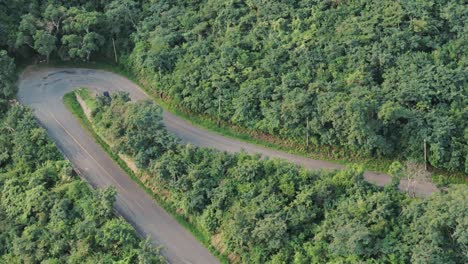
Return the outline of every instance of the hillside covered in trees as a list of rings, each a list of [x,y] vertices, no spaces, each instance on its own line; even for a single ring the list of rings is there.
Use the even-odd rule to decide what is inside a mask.
[[[160,257],[148,244],[139,240],[130,226],[112,215],[113,190],[93,192],[72,174],[70,167],[34,120],[29,109],[8,103],[15,93],[15,66],[9,55],[23,61],[36,56],[44,60],[85,61],[102,58],[119,63],[166,99],[183,109],[288,140],[300,142],[310,133],[311,145],[350,155],[421,160],[424,138],[428,141],[430,165],[446,170],[468,172],[467,99],[468,7],[462,0],[356,1],[329,0],[325,1],[179,0],[1,0],[0,9],[0,262],[86,263],[122,261],[160,262]],[[326,262],[425,263],[467,263],[467,186],[453,186],[425,200],[411,199],[396,190],[396,181],[384,190],[362,181],[362,170],[355,168],[337,172],[312,172],[284,162],[242,154],[228,154],[178,143],[161,125],[161,109],[149,102],[129,103],[127,95],[119,94],[110,102],[102,97],[93,116],[98,131],[114,142],[114,151],[133,157],[145,185],[159,194],[211,237],[220,250],[231,253],[232,259],[247,263],[322,263]],[[396,170],[395,176],[405,172]]]
[[[231,261],[245,263],[450,263],[463,263],[467,262],[468,212],[466,201],[468,190],[465,185],[454,185],[442,192],[422,200],[410,198],[398,190],[398,177],[407,172],[401,167],[394,170],[395,178],[392,184],[383,189],[364,181],[362,169],[356,168],[332,172],[320,171],[309,171],[284,161],[264,159],[243,153],[231,154],[214,150],[179,144],[174,136],[166,131],[162,122],[162,109],[150,101],[131,102],[127,93],[112,94],[112,100],[100,95],[92,105],[91,120],[95,129],[112,147],[113,151],[131,158],[139,171],[137,175],[145,186],[174,207],[175,211],[188,219],[208,235],[214,245],[230,257]]]
[[[118,60],[120,64],[158,91],[160,95],[185,110],[221,119],[227,122],[296,142],[302,142],[308,132],[312,146],[328,149],[330,153],[362,156],[422,160],[423,140],[427,139],[430,165],[451,171],[468,172],[467,121],[468,7],[462,0],[361,1],[263,1],[241,0],[222,1],[134,0],[71,1],[51,0],[4,0],[0,5],[0,45],[20,57],[34,52],[48,59],[51,55],[62,60],[89,60],[94,55],[106,55],[109,61]]]
[[[70,163],[64,159],[43,128],[39,127],[30,109],[19,105],[13,105],[8,101],[15,92],[16,70],[12,59],[0,50],[0,263],[117,263],[166,263],[149,240],[145,241],[138,236],[133,228],[122,218],[116,217],[113,208],[116,192],[112,189],[92,191],[89,186],[74,174]]]

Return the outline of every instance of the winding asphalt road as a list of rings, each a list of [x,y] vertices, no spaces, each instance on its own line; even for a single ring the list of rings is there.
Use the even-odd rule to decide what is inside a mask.
[[[124,77],[106,71],[87,69],[65,68],[48,68],[31,66],[26,69],[20,78],[18,97],[20,102],[33,108],[36,117],[49,134],[66,157],[70,160],[81,176],[93,186],[98,188],[113,186],[117,189],[116,210],[144,236],[150,236],[156,244],[163,246],[163,253],[171,263],[199,263],[203,264],[218,263],[217,259],[159,206],[136,184],[106,154],[85,131],[63,104],[62,99],[64,94],[78,87],[88,87],[96,93],[121,90],[128,92],[133,100],[149,98],[139,87]],[[261,147],[225,137],[194,126],[166,111],[163,116],[166,127],[184,142],[231,152],[237,152],[243,150],[249,153],[259,153],[265,156],[284,159],[311,169],[341,169],[343,166],[332,163],[311,159]],[[390,183],[390,176],[372,172],[365,172],[365,179],[380,186]],[[418,195],[425,196],[437,191],[436,187],[428,182],[417,182],[414,189]],[[407,182],[402,180],[400,188],[405,189]]]

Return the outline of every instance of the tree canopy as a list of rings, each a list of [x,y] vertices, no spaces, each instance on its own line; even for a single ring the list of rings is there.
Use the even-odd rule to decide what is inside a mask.
[[[427,141],[429,162],[435,168],[468,173],[467,83],[468,49],[468,6],[461,0],[357,1],[280,0],[276,1],[234,0],[230,1],[132,0],[69,1],[61,0],[1,0],[0,8],[0,262],[64,263],[160,262],[160,257],[147,242],[141,242],[129,225],[112,215],[113,190],[91,191],[73,175],[70,167],[34,120],[30,110],[7,102],[15,95],[15,69],[13,57],[88,61],[98,57],[118,59],[119,64],[180,109],[294,142],[302,142],[307,134],[313,147],[329,149],[332,155],[353,155],[422,161],[423,141]],[[278,160],[268,160],[245,154],[230,154],[181,144],[161,125],[161,109],[150,102],[131,103],[126,94],[116,94],[112,101],[101,99],[93,117],[97,129],[114,143],[114,150],[135,160],[143,183],[176,208],[178,213],[196,223],[234,260],[246,263],[468,263],[466,186],[452,186],[425,200],[411,199],[396,190],[395,184],[382,190],[365,182],[360,168],[329,172],[312,172]]]
[[[246,0],[224,1],[148,1],[122,0],[90,1],[37,0],[33,1],[4,0],[0,18],[0,46],[19,55],[35,52],[47,58],[51,55],[64,60],[90,60],[93,55],[116,59],[125,68],[157,90],[160,95],[182,109],[296,143],[302,142],[308,134],[312,147],[325,149],[337,157],[349,156],[378,157],[423,161],[423,140],[428,142],[429,163],[434,167],[451,171],[467,172],[467,90],[468,18],[466,5],[459,0],[405,1],[279,1],[271,2]]]
[[[466,133],[467,77],[467,7],[459,1],[443,1],[381,1],[373,3],[368,1],[234,1],[226,2],[200,1],[186,5],[181,1],[158,1],[144,5],[144,14],[137,30],[133,35],[135,46],[124,65],[154,86],[179,106],[193,112],[216,117],[218,112],[218,97],[222,97],[221,118],[231,123],[291,140],[302,142],[308,132],[314,146],[338,147],[356,155],[423,160],[423,140],[427,140],[429,147],[429,159],[432,166],[455,171],[466,171],[467,147]]]

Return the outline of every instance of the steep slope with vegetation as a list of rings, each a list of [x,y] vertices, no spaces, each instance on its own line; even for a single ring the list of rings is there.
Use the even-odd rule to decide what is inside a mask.
[[[215,116],[219,114],[223,120],[285,138],[303,142],[308,131],[313,145],[339,147],[360,155],[394,157],[422,160],[424,138],[429,142],[429,161],[434,166],[451,170],[464,170],[467,156],[466,120],[467,90],[467,7],[459,1],[285,1],[266,2],[258,1],[199,1],[195,4],[185,4],[181,1],[170,1],[174,4],[162,4],[157,8],[143,11],[143,20],[134,36],[135,46],[126,65],[144,77],[153,76],[150,80],[162,93],[191,111]]]
[[[393,157],[422,160],[424,138],[429,143],[429,162],[434,166],[451,170],[466,170],[467,146],[466,130],[467,110],[467,79],[468,25],[467,6],[458,1],[277,1],[273,2],[251,1],[202,1],[184,5],[182,1],[172,1],[148,10],[144,8],[142,21],[134,36],[135,46],[127,61],[128,68],[149,79],[154,86],[181,106],[195,112],[215,116],[219,114],[223,120],[284,138],[303,142],[308,132],[313,145],[339,147],[357,155]]]
[[[467,261],[466,222],[468,211],[466,204],[467,188],[462,185],[453,185],[447,190],[424,200],[412,199],[397,190],[398,176],[405,171],[396,169],[394,182],[383,190],[364,181],[362,171],[358,168],[332,172],[313,172],[279,160],[266,160],[245,153],[231,154],[193,146],[178,144],[176,139],[166,131],[162,123],[161,108],[149,101],[131,102],[127,93],[112,94],[112,100],[104,96],[97,97],[93,105],[91,120],[96,131],[112,145],[113,151],[134,160],[138,176],[145,186],[174,207],[176,211],[212,237],[212,244],[229,255],[231,260],[246,263],[353,263],[358,262],[393,263],[463,263]]]
[[[57,148],[49,139],[45,130],[39,127],[30,109],[8,101],[15,92],[16,71],[13,60],[7,56],[5,51],[0,51],[0,263],[164,263],[164,259],[159,254],[149,240],[143,241],[138,236],[133,228],[120,217],[116,217],[112,206],[115,199],[115,191],[111,189],[92,191],[89,186],[74,175],[70,163],[64,160]]]
[[[427,140],[429,161],[432,166],[451,171],[468,172],[467,157],[467,100],[468,7],[460,0],[402,1],[262,1],[240,0],[226,1],[106,0],[102,1],[6,0],[0,10],[0,45],[18,54],[27,54],[33,51],[48,59],[51,54],[63,60],[89,60],[93,54],[101,54],[119,62],[165,98],[183,109],[284,139],[291,142],[304,142],[308,134],[312,149],[321,149],[337,157],[350,156],[395,158],[423,161],[423,141]]]
[[[79,0],[2,0],[0,4],[0,47],[19,59],[40,55],[41,59],[87,61],[99,56],[118,62],[166,99],[183,109],[295,142],[304,142],[305,135],[310,135],[310,144],[336,155],[351,155],[421,160],[424,138],[428,143],[430,165],[446,170],[468,172],[467,103],[468,6],[461,0],[401,1],[308,1],[120,0],[83,1]],[[161,109],[148,102],[129,104],[125,95],[117,95],[111,103],[102,98],[93,117],[101,133],[113,141],[114,151],[131,156],[141,172],[142,181],[213,237],[214,244],[232,254],[232,258],[247,263],[375,262],[412,263],[467,263],[467,187],[454,186],[425,200],[410,199],[396,190],[395,183],[383,190],[364,182],[359,168],[336,172],[309,172],[287,163],[241,154],[234,155],[179,144],[161,125]],[[160,261],[146,243],[141,244],[129,226],[111,215],[112,191],[91,192],[84,184],[70,176],[70,168],[34,121],[29,110],[19,106],[10,107],[8,101],[15,92],[15,66],[5,51],[0,51],[0,111],[2,116],[0,140],[0,262],[65,262]]]

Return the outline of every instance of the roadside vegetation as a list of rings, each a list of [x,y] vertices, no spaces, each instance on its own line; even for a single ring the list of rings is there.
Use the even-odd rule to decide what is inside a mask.
[[[354,167],[341,171],[308,171],[292,164],[278,160],[266,160],[245,153],[231,154],[209,149],[179,144],[174,136],[165,130],[161,118],[162,109],[150,101],[131,102],[127,93],[112,94],[112,99],[102,96],[95,98],[96,109],[90,120],[96,133],[111,145],[114,155],[126,157],[126,164],[133,168],[139,181],[194,226],[201,229],[201,233],[210,235],[212,245],[225,254],[232,262],[253,263],[310,263],[374,261],[378,263],[390,262],[405,263],[466,263],[466,224],[459,219],[468,219],[467,210],[464,201],[468,192],[464,185],[453,185],[446,190],[423,200],[411,198],[397,190],[398,178],[408,172],[402,167],[394,169],[395,178],[392,184],[383,189],[365,182],[362,169]]]
[[[310,149],[319,149],[332,157],[359,156],[424,161],[424,139],[429,149],[428,160],[433,167],[454,171],[466,172],[467,145],[465,136],[467,115],[466,69],[467,16],[463,15],[467,7],[456,1],[397,2],[339,1],[258,3],[243,1],[215,4],[205,0],[186,6],[179,0],[158,9],[143,10],[141,22],[134,36],[134,48],[128,57],[122,58],[122,64],[157,90],[160,96],[187,110],[260,132],[266,137],[272,135],[305,148],[308,134]]]
[[[165,263],[164,259],[149,240],[142,240],[131,226],[122,218],[114,214],[113,205],[115,198],[115,190],[111,188],[107,189],[93,190],[75,174],[70,163],[64,159],[43,128],[39,127],[30,109],[11,101],[16,89],[16,69],[12,58],[8,57],[4,51],[0,51],[0,263]]]
[[[84,88],[83,88],[75,91],[75,92],[85,103],[89,111],[89,115],[91,115],[95,112],[97,107],[96,102],[92,96],[90,94],[88,89]]]
[[[283,147],[295,152],[326,159],[365,163],[368,168],[386,171],[393,160],[424,162],[424,139],[428,150],[428,162],[436,175],[445,175],[444,171],[463,177],[467,173],[466,106],[466,43],[467,7],[457,0],[396,2],[390,0],[377,3],[362,1],[312,1],[260,3],[250,1],[216,2],[205,0],[188,4],[182,1],[149,1],[113,0],[83,3],[76,1],[29,1],[7,0],[2,3],[0,45],[20,58],[38,54],[47,61],[49,57],[64,61],[87,62],[97,57],[116,62],[129,72],[154,94],[182,113],[199,116],[198,123],[236,137],[239,131],[244,132],[241,138]],[[216,129],[218,122],[234,130]]]
[[[161,198],[158,194],[149,189],[146,185],[142,183],[141,178],[137,176],[138,172],[133,170],[129,166],[135,167],[134,166],[121,158],[124,158],[111,148],[111,142],[107,140],[98,133],[96,128],[91,119],[85,114],[85,110],[80,103],[78,97],[81,97],[86,104],[86,108],[89,110],[91,109],[87,104],[96,105],[96,101],[90,94],[88,88],[80,88],[64,95],[63,102],[68,109],[75,117],[90,136],[94,138],[95,142],[99,144],[104,150],[128,175],[132,180],[136,183],[160,205],[167,212],[180,224],[186,229],[213,254],[219,259],[221,263],[229,263],[228,257],[212,246],[209,235],[200,228],[196,226],[185,217],[177,212],[177,208],[170,203]],[[83,98],[88,98],[91,100],[84,100]]]
[[[32,117],[30,110],[14,104],[16,73],[13,58],[27,63],[53,60],[86,63],[100,57],[114,62],[136,79],[154,96],[185,116],[197,116],[195,121],[228,135],[287,148],[291,151],[333,160],[366,161],[368,167],[392,171],[395,181],[383,190],[363,181],[361,168],[354,167],[334,172],[311,172],[278,160],[265,160],[244,153],[232,154],[180,144],[161,124],[161,109],[149,101],[130,103],[126,94],[115,94],[112,101],[98,97],[92,108],[92,121],[98,134],[108,142],[115,157],[125,155],[138,171],[137,176],[143,184],[201,232],[211,238],[211,244],[234,261],[249,263],[323,263],[327,262],[426,263],[468,263],[467,187],[453,184],[424,200],[410,198],[397,190],[396,184],[409,170],[391,160],[423,162],[425,141],[430,170],[457,175],[456,181],[465,181],[468,170],[467,120],[468,6],[460,0],[398,1],[260,1],[102,0],[98,1],[58,0],[1,0],[0,8],[0,262],[88,263],[103,262],[157,262],[161,259],[146,242],[141,242],[129,225],[111,214],[112,190],[92,191],[72,174],[70,168]],[[437,177],[443,184],[452,179]]]

